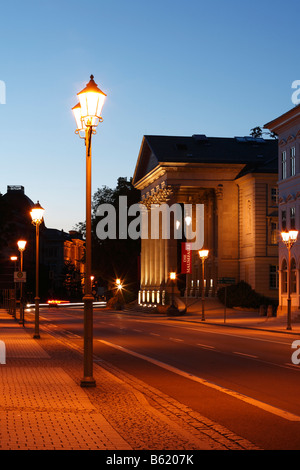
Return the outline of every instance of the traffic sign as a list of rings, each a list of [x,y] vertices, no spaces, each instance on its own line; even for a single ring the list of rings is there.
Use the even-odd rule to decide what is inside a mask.
[[[19,272],[14,272],[14,282],[26,282],[26,272],[18,271]]]

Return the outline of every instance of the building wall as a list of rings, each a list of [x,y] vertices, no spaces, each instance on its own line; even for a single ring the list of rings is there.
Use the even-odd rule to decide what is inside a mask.
[[[279,194],[280,230],[289,230],[293,228],[299,231],[298,239],[291,251],[291,258],[295,260],[296,268],[296,283],[296,291],[291,293],[291,298],[292,310],[300,310],[300,215],[300,117],[290,125],[285,127],[279,134],[279,183],[278,181]],[[287,275],[282,268],[285,260],[288,263],[288,254],[286,246],[281,242],[279,246],[280,289],[279,302],[282,312],[286,312],[287,296],[284,286],[283,278]],[[292,163],[291,154],[293,147],[295,150],[295,172],[292,171]],[[293,223],[292,216],[292,210],[295,210],[295,218]],[[284,151],[286,158],[286,163],[284,164],[283,160]]]
[[[270,220],[278,224],[277,209],[271,201],[271,188],[276,187],[277,174],[250,174],[238,179],[235,178],[243,166],[203,164],[197,167],[189,166],[170,168],[159,178],[146,181],[142,190],[142,201],[148,208],[148,215],[150,216],[150,202],[155,203],[155,196],[159,197],[164,188],[169,188],[171,192],[166,199],[169,205],[175,203],[192,204],[203,203],[205,208],[204,213],[204,247],[210,250],[210,257],[205,263],[205,275],[204,279],[207,293],[215,296],[218,286],[218,279],[224,277],[234,278],[236,282],[244,279],[258,292],[270,297],[278,298],[278,289],[270,287],[270,266],[278,266],[277,244],[270,244]],[[178,272],[178,241],[173,239],[165,240],[142,240],[141,249],[141,303],[155,301],[162,298],[162,291],[171,291],[171,285],[169,281],[169,272],[174,271]],[[197,250],[192,253],[192,273],[187,276],[188,284],[188,294],[194,296],[201,295],[202,275],[201,263]],[[150,223],[148,227],[150,235]]]
[[[276,175],[270,175],[248,174],[239,180],[239,241],[240,251],[239,255],[240,273],[240,279],[248,283],[258,292],[266,296],[273,298],[278,298],[278,283],[273,280],[275,269],[275,280],[278,269],[278,215],[276,199],[272,199],[272,189],[277,189],[277,179]]]

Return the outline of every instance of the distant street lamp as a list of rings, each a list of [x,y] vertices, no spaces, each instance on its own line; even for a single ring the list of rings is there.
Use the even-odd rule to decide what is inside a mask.
[[[16,282],[14,282],[14,291],[13,308],[13,317],[16,318]],[[14,262],[14,272],[16,272],[16,263],[18,259],[18,257],[16,256],[12,256],[11,255],[10,260]]]
[[[91,148],[92,134],[96,134],[96,128],[103,119],[101,115],[102,110],[106,96],[98,87],[91,74],[90,81],[84,89],[78,93],[79,103],[72,108],[77,126],[75,133],[85,140],[86,152],[86,248],[85,275],[85,284],[83,302],[84,300],[84,376],[81,382],[81,387],[92,387],[96,385],[95,379],[93,377],[93,298],[90,279],[91,273],[91,172]]]
[[[18,247],[18,249],[20,252],[20,271],[23,272],[23,253],[26,247],[27,241],[23,240],[19,240],[17,243]],[[24,326],[24,317],[23,298],[23,284],[24,283],[20,282],[20,323],[23,323]]]
[[[205,321],[205,297],[204,278],[204,264],[209,254],[209,250],[199,250],[199,256],[202,262],[202,316],[201,320],[204,321]]]
[[[43,216],[45,211],[39,203],[39,201],[35,204],[30,213],[31,215],[33,225],[35,225],[36,229],[36,281],[35,304],[35,330],[33,338],[38,339],[40,338],[39,329],[39,271],[39,227],[43,220]]]
[[[289,230],[291,231],[287,231],[281,232],[282,240],[286,246],[288,250],[288,268],[287,291],[287,330],[291,330],[292,328],[291,323],[291,249],[294,244],[297,240],[298,235],[298,231],[294,230]]]
[[[176,272],[170,272],[170,278],[172,285],[172,291],[171,308],[175,308],[174,295],[174,288],[176,277]]]

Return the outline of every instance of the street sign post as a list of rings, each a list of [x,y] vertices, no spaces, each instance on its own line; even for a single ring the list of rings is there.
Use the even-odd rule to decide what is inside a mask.
[[[235,278],[228,277],[218,278],[218,284],[224,286],[224,324],[226,321],[226,312],[227,294],[227,286],[230,285],[235,284]]]

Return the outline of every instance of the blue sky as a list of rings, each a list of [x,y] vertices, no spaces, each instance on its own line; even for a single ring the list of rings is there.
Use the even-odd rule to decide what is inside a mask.
[[[108,95],[103,110],[104,123],[100,124],[92,142],[93,165],[93,192],[104,185],[115,187],[118,176],[132,177],[143,134],[176,135],[191,135],[195,133],[227,137],[249,134],[251,127],[264,124],[293,107],[291,83],[300,79],[299,60],[299,2],[292,0],[283,1],[257,0],[249,2],[234,1],[170,0],[91,0],[85,3],[74,0],[19,0],[0,6],[0,80],[6,84],[6,104],[0,104],[0,193],[5,194],[7,185],[24,185],[26,194],[34,201],[39,200],[45,209],[45,222],[48,227],[69,230],[85,218],[85,144],[74,134],[75,124],[71,109],[77,102],[77,94],[94,74],[97,85]]]

